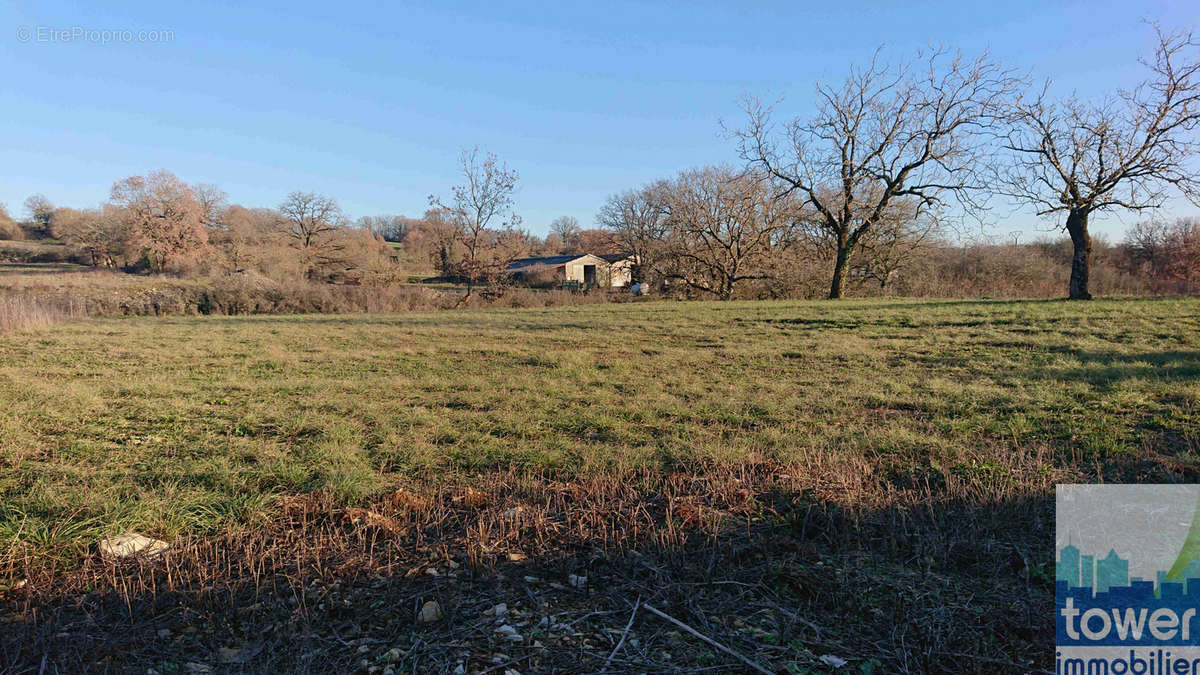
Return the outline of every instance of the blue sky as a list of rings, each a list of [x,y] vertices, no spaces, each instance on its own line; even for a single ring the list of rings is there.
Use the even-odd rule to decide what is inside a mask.
[[[975,53],[985,48],[1010,65],[1053,80],[1058,91],[1093,95],[1136,81],[1142,72],[1135,59],[1153,48],[1153,33],[1141,20],[1152,18],[1169,27],[1200,27],[1200,2],[970,2],[714,3],[703,2],[389,3],[386,7],[355,3],[152,2],[93,3],[11,0],[0,6],[0,199],[15,213],[30,193],[41,192],[60,205],[91,206],[105,199],[114,179],[165,167],[187,181],[219,184],[237,204],[275,206],[293,189],[313,190],[336,197],[351,217],[389,213],[418,216],[432,193],[448,195],[460,149],[475,144],[494,152],[522,174],[517,206],[528,228],[541,235],[555,216],[572,215],[588,226],[607,195],[692,166],[736,160],[733,143],[720,135],[720,121],[740,122],[737,100],[745,94],[782,99],[781,113],[808,114],[814,82],[840,80],[852,63],[862,64],[881,43],[897,57],[933,42]],[[36,30],[73,29],[172,30],[172,40],[151,43],[45,42]],[[1022,212],[1005,215],[991,231],[1035,233],[1049,226]],[[1118,236],[1128,219],[1102,221],[1099,229]],[[1179,201],[1177,213],[1197,213]]]

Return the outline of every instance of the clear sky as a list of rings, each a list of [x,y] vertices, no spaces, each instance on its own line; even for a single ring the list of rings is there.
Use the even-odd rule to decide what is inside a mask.
[[[983,49],[1038,78],[1051,77],[1059,91],[1092,95],[1134,82],[1142,73],[1136,59],[1153,48],[1153,33],[1141,20],[1154,18],[1168,27],[1200,27],[1200,2],[1155,0],[1055,3],[1026,0],[926,2],[499,2],[361,3],[349,2],[60,2],[53,0],[0,0],[0,198],[15,214],[30,193],[42,192],[59,205],[92,206],[104,200],[114,179],[165,167],[187,181],[219,184],[236,204],[275,207],[290,190],[312,190],[336,197],[350,217],[390,213],[418,216],[432,193],[446,195],[455,181],[459,149],[476,144],[493,151],[521,173],[517,206],[529,230],[543,235],[554,216],[574,215],[587,227],[607,195],[689,167],[737,159],[732,142],[720,135],[720,120],[739,123],[738,99],[745,94],[783,99],[781,113],[808,114],[814,82],[841,80],[850,65],[863,63],[881,43],[897,57],[933,42],[975,53]],[[132,30],[134,41],[102,44],[86,36],[50,42],[47,30]],[[1033,217],[1017,212],[1006,217],[992,232],[1047,229]],[[171,38],[138,42],[137,31],[171,31]],[[1107,220],[1100,229],[1117,235],[1125,224]],[[1177,212],[1197,212],[1181,202]]]

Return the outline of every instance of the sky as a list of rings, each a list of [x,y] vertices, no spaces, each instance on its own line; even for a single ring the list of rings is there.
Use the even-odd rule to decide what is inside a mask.
[[[217,184],[238,204],[276,207],[291,190],[316,191],[336,198],[348,215],[421,215],[431,194],[445,197],[459,180],[457,160],[462,148],[477,146],[495,153],[521,175],[515,204],[527,230],[544,235],[552,218],[570,214],[589,227],[607,196],[698,165],[737,161],[735,145],[720,129],[743,121],[738,103],[746,94],[776,101],[782,118],[810,115],[816,82],[839,83],[852,65],[863,65],[881,44],[896,59],[931,44],[991,55],[1038,80],[1052,79],[1055,92],[1097,96],[1137,82],[1144,72],[1136,59],[1152,53],[1155,38],[1144,18],[1171,28],[1200,27],[1200,2],[1180,1],[838,2],[450,2],[373,4],[350,2],[173,2],[69,3],[52,0],[0,0],[0,200],[17,216],[27,195],[41,192],[57,205],[87,207],[104,201],[114,180],[164,167],[188,182]],[[1028,240],[1054,227],[1022,210],[1001,209],[986,233],[1002,238],[1018,232]],[[1135,216],[1097,221],[1096,231],[1117,238]],[[1198,210],[1179,199],[1170,213],[1193,215]]]

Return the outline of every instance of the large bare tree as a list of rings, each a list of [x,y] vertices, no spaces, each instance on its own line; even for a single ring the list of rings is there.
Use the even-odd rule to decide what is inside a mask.
[[[284,231],[302,255],[308,279],[314,278],[322,267],[338,262],[345,243],[337,236],[345,227],[345,216],[334,198],[309,192],[296,191],[289,194],[278,209],[284,224]]]
[[[770,278],[768,260],[776,246],[786,239],[797,220],[796,201],[788,196],[776,197],[771,183],[766,177],[723,167],[708,167],[684,172],[674,181],[670,195],[671,212],[667,222],[671,231],[668,249],[673,264],[669,274],[693,289],[709,293],[722,300],[730,300],[739,283],[750,280]]]
[[[1198,46],[1191,33],[1167,34],[1157,29],[1158,43],[1153,61],[1142,61],[1152,71],[1148,79],[1137,87],[1089,104],[1074,97],[1058,103],[1049,99],[1045,88],[1036,96],[1016,102],[1011,112],[1011,128],[1003,141],[1014,161],[998,173],[998,184],[1007,194],[1034,206],[1040,216],[1066,215],[1064,226],[1074,245],[1068,295],[1072,299],[1090,299],[1089,283],[1092,243],[1088,228],[1091,215],[1112,210],[1142,211],[1162,206],[1174,187],[1194,201],[1200,197],[1200,182],[1189,162],[1200,148],[1193,134],[1200,120],[1200,61],[1192,51]]]
[[[817,111],[810,119],[794,119],[779,128],[772,120],[772,107],[753,99],[746,101],[747,126],[733,132],[744,160],[774,178],[815,212],[816,224],[827,232],[836,247],[829,298],[841,298],[851,259],[860,244],[886,216],[892,201],[908,198],[925,210],[942,210],[955,203],[962,208],[975,209],[979,170],[991,152],[986,136],[1002,106],[1020,84],[1010,73],[985,55],[973,60],[935,49],[893,66],[880,60],[880,54],[865,68],[853,70],[840,86],[817,85]]]
[[[665,265],[669,258],[666,249],[670,231],[668,220],[671,210],[669,195],[672,188],[666,180],[660,180],[635,189],[612,195],[606,201],[597,214],[596,221],[598,225],[613,232],[621,251],[633,258],[632,281],[640,283],[654,283],[665,277]]]
[[[551,222],[550,227],[551,234],[556,235],[561,243],[562,248],[562,252],[591,252],[589,251],[580,251],[580,236],[583,231],[578,220],[571,216],[561,216],[556,218]]]
[[[478,147],[462,150],[459,162],[463,183],[451,188],[452,197],[447,204],[432,194],[429,199],[431,207],[438,210],[454,227],[462,255],[456,266],[456,272],[467,282],[467,291],[463,301],[470,296],[474,286],[496,281],[505,275],[508,264],[523,253],[520,243],[525,239],[516,232],[521,218],[511,211],[514,203],[513,196],[519,175],[490,152],[482,155]]]

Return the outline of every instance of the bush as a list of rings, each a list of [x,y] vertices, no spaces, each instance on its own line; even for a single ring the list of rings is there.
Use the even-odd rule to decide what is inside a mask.
[[[0,203],[0,240],[21,240],[25,239],[25,234],[23,229],[9,215],[5,207]]]

